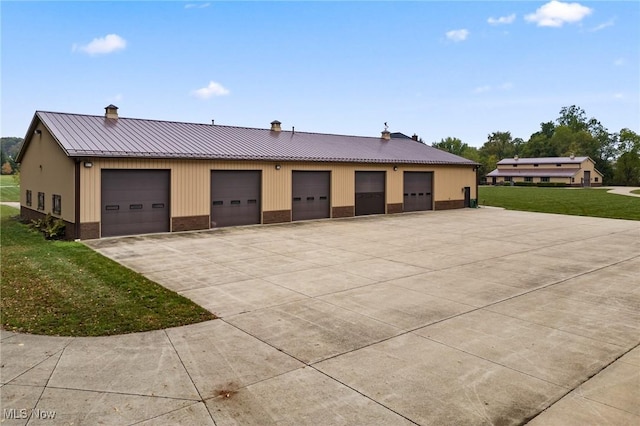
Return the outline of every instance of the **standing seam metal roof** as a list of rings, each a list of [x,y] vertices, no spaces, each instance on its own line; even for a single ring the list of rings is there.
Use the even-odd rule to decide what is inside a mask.
[[[406,138],[393,138],[387,141],[381,138],[285,131],[277,132],[265,129],[127,118],[109,119],[99,116],[37,111],[36,116],[49,130],[70,157],[106,157],[206,159],[336,162],[476,165],[472,161]]]
[[[496,165],[504,165],[521,164],[525,165],[540,164],[579,164],[590,158],[585,156],[580,157],[552,157],[530,158],[508,158],[500,160]]]

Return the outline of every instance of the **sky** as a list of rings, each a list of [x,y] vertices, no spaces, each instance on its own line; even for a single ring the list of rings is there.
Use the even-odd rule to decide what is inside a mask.
[[[101,115],[108,104],[118,105],[120,117],[138,118],[268,128],[272,120],[280,120],[284,130],[379,137],[386,121],[391,132],[419,135],[427,144],[453,136],[472,146],[482,146],[491,132],[506,131],[525,140],[545,122],[556,120],[562,107],[576,104],[614,133],[626,128],[640,132],[640,1],[410,1],[406,2],[364,1],[277,1],[110,1],[5,1],[0,1],[1,31],[1,136],[24,136],[36,110]]]

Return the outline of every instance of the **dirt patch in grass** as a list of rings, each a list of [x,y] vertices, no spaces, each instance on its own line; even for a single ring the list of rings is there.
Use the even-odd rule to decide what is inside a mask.
[[[16,209],[0,205],[1,235],[1,317],[2,327],[7,330],[38,334],[72,336],[101,336],[153,330],[185,325],[215,319],[214,315],[184,297],[157,284],[79,243],[45,240],[40,233],[32,230],[12,217],[18,213]]]

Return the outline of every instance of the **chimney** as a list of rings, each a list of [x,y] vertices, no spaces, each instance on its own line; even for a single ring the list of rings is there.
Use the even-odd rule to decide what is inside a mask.
[[[518,161],[519,158],[518,155],[515,155],[514,158],[515,161]]]
[[[387,140],[387,141],[391,139],[391,135],[389,131],[388,130],[388,125],[386,121],[384,124],[384,129],[381,133],[381,137],[383,140]]]
[[[417,141],[418,141],[419,138],[417,134],[414,133],[411,137],[412,140]]]
[[[111,104],[106,107],[105,108],[105,118],[109,119],[113,119],[117,120],[118,118],[118,107],[112,104]]]
[[[570,158],[572,160],[576,159],[575,158],[575,157],[574,153],[571,153]]]
[[[271,125],[271,129],[269,130],[276,132],[281,132],[281,122],[277,120],[275,120],[270,123]]]

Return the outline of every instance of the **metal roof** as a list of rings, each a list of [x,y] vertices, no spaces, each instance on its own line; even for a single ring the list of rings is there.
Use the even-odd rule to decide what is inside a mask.
[[[486,175],[488,177],[568,177],[574,177],[582,169],[496,169]]]
[[[579,164],[590,158],[583,156],[581,157],[552,157],[530,158],[508,158],[500,160],[496,165],[528,164]]]
[[[475,162],[409,139],[401,138],[384,139],[380,138],[287,131],[276,132],[269,129],[262,129],[217,125],[125,118],[109,119],[99,116],[37,111],[30,129],[40,119],[69,157],[112,157],[249,160],[332,162],[431,164],[456,164],[475,165]]]

